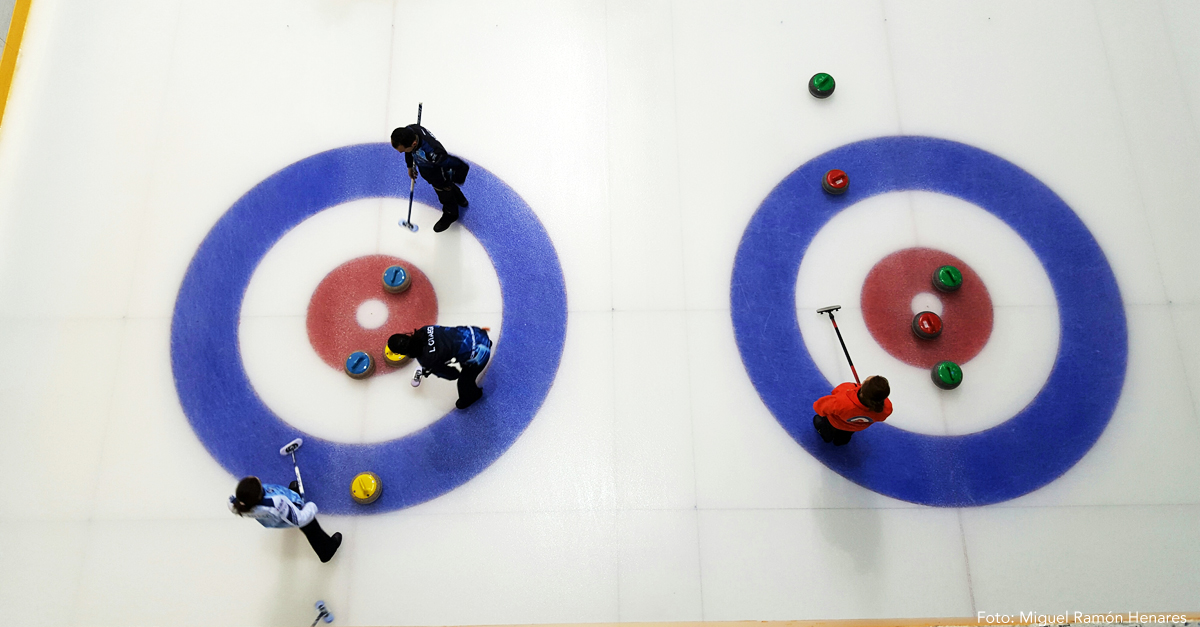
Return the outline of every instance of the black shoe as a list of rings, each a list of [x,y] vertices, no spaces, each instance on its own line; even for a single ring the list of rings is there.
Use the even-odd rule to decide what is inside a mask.
[[[483,395],[481,390],[476,393],[465,398],[458,399],[455,404],[458,409],[465,409],[480,399]]]
[[[442,216],[433,228],[433,232],[442,232],[448,229],[450,225],[457,221],[458,217],[458,207],[444,204]]]
[[[822,430],[820,426],[820,415],[814,415],[813,419],[813,423],[814,427],[821,437],[824,442],[829,443],[832,441],[832,434],[827,434],[827,430]]]
[[[338,532],[330,536],[330,542],[329,547],[331,547],[327,554],[319,556],[322,563],[326,563],[331,560],[342,542],[342,534]]]
[[[294,492],[299,493],[299,485],[297,480],[292,480],[287,487]]]

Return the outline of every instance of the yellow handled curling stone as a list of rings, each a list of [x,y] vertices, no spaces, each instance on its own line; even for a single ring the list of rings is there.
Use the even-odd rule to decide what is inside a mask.
[[[351,495],[355,502],[364,505],[369,504],[377,500],[381,493],[382,489],[382,485],[378,476],[371,472],[364,472],[357,475],[352,481],[350,489]]]
[[[383,350],[384,362],[387,365],[391,367],[399,367],[405,364],[411,357],[399,353],[393,352],[390,348],[385,345]]]

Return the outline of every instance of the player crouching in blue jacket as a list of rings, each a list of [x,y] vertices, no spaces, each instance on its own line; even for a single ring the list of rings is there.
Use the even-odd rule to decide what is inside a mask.
[[[322,562],[329,562],[340,545],[342,537],[341,532],[329,536],[321,528],[315,518],[318,510],[316,503],[306,502],[295,490],[272,484],[263,484],[257,477],[247,476],[240,481],[233,496],[229,500],[230,510],[237,515],[256,519],[262,526],[270,528],[280,528],[299,527]]]
[[[470,326],[449,327],[430,325],[417,329],[409,334],[395,334],[388,339],[388,347],[390,351],[415,358],[424,370],[444,379],[457,380],[459,396],[455,406],[461,409],[465,409],[484,395],[477,382],[490,361],[492,342],[484,328]]]

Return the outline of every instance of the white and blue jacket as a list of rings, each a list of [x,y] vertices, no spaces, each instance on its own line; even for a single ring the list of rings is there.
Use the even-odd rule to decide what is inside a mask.
[[[273,484],[263,484],[264,493],[263,502],[244,513],[237,511],[234,506],[237,497],[231,496],[229,502],[230,511],[241,516],[256,519],[262,526],[270,528],[304,527],[313,521],[318,511],[317,504],[310,502],[306,503],[300,495],[285,487]]]

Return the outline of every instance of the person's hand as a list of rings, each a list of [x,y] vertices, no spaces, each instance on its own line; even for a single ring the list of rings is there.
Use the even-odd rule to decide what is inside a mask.
[[[409,171],[410,178],[414,180],[417,179],[417,171],[415,167],[411,167],[410,166]]]

